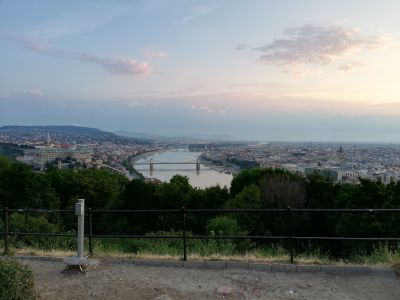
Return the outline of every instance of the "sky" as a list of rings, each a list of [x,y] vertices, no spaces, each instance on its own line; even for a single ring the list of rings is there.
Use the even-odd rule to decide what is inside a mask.
[[[0,0],[0,125],[81,125],[112,131],[145,132],[169,136],[226,135],[241,139],[292,141],[400,142],[400,0],[276,1],[261,0],[191,1],[172,0],[126,1],[44,1]]]

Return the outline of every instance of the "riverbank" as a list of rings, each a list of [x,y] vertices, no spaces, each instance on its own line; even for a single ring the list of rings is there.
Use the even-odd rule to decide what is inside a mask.
[[[203,155],[205,153],[203,153],[199,156],[199,160],[201,164],[214,170],[219,172],[223,172],[229,174],[236,175],[240,172],[240,168],[234,165],[230,164],[226,164],[218,165],[213,162],[206,159],[205,159]]]
[[[144,159],[151,155],[155,154],[159,152],[166,151],[170,150],[168,149],[159,149],[155,150],[149,151],[146,152],[133,157],[132,156],[131,162],[133,165],[138,161],[141,159]]]

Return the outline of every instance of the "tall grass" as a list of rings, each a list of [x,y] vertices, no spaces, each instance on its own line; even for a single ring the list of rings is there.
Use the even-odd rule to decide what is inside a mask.
[[[207,260],[241,260],[259,262],[273,262],[288,263],[290,259],[289,253],[282,243],[276,243],[258,244],[249,240],[239,240],[190,239],[190,232],[187,241],[187,252],[189,259],[194,260],[198,259]],[[99,257],[157,258],[181,259],[183,255],[183,244],[182,239],[163,239],[151,238],[151,236],[158,235],[169,236],[173,235],[180,236],[182,232],[156,232],[158,233],[147,234],[148,238],[130,239],[98,238],[93,239],[94,256]],[[359,250],[346,259],[333,258],[330,254],[314,245],[305,246],[301,251],[297,250],[294,257],[295,263],[304,264],[357,264],[380,265],[394,265],[400,263],[400,243],[389,247],[387,243],[381,243],[376,245],[371,253],[364,253]],[[17,254],[50,255],[62,256],[73,255],[76,250],[76,239],[64,237],[32,238],[32,237],[22,239],[11,239],[12,252]],[[88,240],[86,239],[85,248],[88,252]],[[4,246],[4,242],[0,241],[1,250]]]
[[[351,260],[358,263],[371,265],[380,264],[384,262],[391,265],[400,265],[400,243],[394,246],[389,247],[388,245],[383,243],[379,246],[374,247],[372,253],[368,254],[362,254],[354,256]]]

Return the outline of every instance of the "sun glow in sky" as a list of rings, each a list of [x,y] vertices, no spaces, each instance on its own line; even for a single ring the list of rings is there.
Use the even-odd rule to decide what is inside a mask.
[[[71,124],[90,126],[112,131],[123,130],[171,135],[224,134],[239,138],[271,140],[360,141],[400,142],[400,2],[396,0],[374,1],[288,1],[179,1],[33,1],[1,0],[0,8],[0,125]]]

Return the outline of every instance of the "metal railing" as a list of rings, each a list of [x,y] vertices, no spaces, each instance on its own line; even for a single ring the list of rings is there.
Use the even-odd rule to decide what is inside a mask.
[[[88,239],[89,255],[93,255],[93,239],[117,238],[118,239],[182,239],[182,246],[183,260],[187,261],[187,240],[191,239],[218,240],[280,240],[287,241],[290,255],[290,262],[293,263],[294,259],[293,242],[306,240],[325,241],[400,241],[400,237],[361,237],[339,236],[299,236],[291,234],[278,236],[272,235],[243,236],[231,235],[187,235],[187,214],[194,214],[210,213],[214,214],[237,213],[273,213],[285,214],[291,218],[294,214],[309,213],[340,213],[383,214],[391,213],[400,214],[400,209],[294,209],[290,208],[282,209],[188,209],[184,208],[178,209],[155,209],[133,210],[110,210],[100,209],[94,210],[90,208],[86,209],[85,213],[88,217],[88,223],[89,227],[85,235]],[[181,215],[181,223],[182,235],[143,235],[121,234],[93,234],[93,215],[97,213],[134,214],[172,214]],[[9,230],[9,214],[12,213],[69,213],[73,214],[75,210],[23,209],[14,209],[5,208],[0,209],[3,213],[4,227],[4,232],[2,233],[4,240],[4,254],[9,254],[9,238],[14,236],[53,237],[76,237],[76,234],[66,233],[26,232],[14,232]]]

